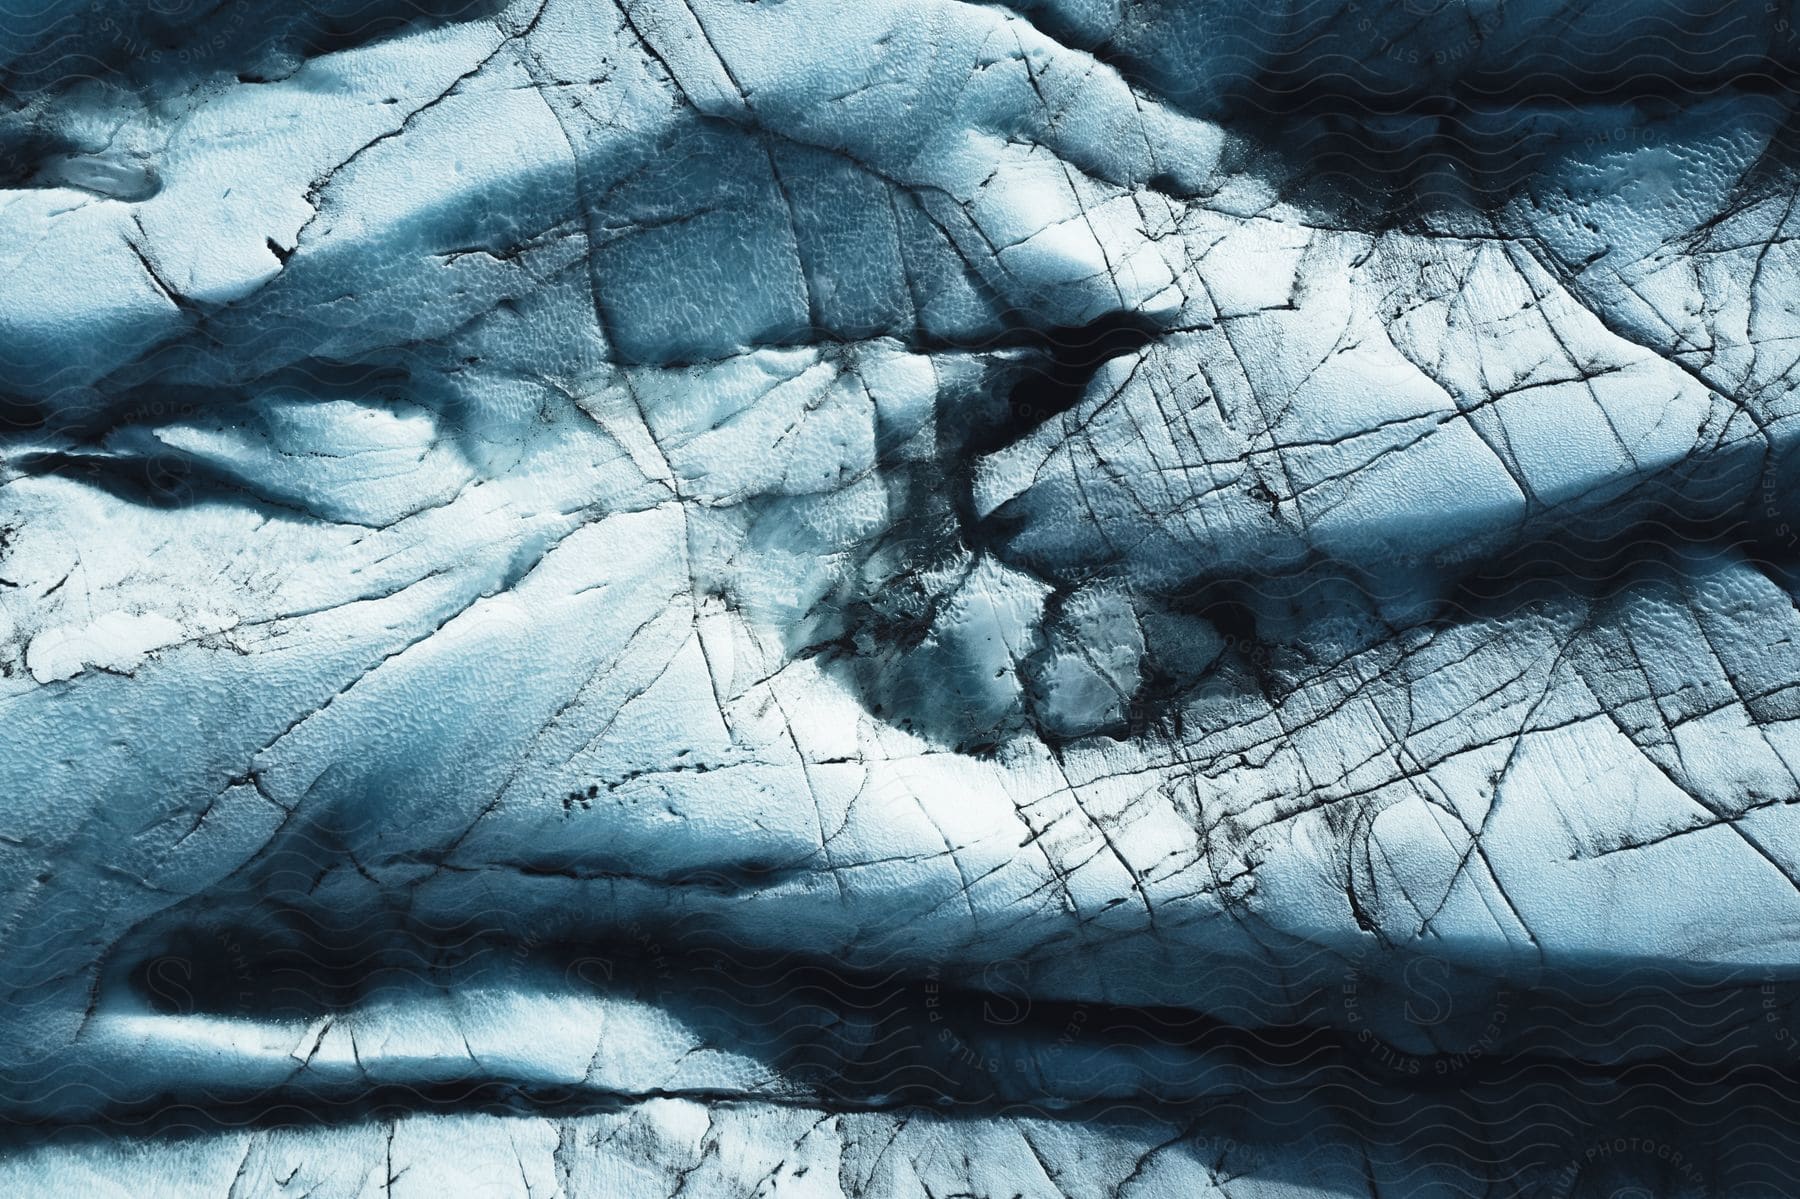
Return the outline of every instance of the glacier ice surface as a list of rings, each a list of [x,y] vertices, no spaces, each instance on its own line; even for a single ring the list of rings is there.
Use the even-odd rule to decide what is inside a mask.
[[[1140,0],[306,0],[56,0],[0,19],[0,1092],[8,1193],[984,1196],[1791,1195],[1800,1055],[1800,342],[1794,5],[1723,0]]]

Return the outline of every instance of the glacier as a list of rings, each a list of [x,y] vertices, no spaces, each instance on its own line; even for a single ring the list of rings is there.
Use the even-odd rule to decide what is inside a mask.
[[[1800,981],[1800,6],[1777,0],[261,0],[43,0],[0,18],[0,1189],[19,1194],[983,1197],[1783,1196],[1800,1188]]]

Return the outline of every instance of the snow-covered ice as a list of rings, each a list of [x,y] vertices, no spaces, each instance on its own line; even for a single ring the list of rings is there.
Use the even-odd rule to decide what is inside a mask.
[[[1789,1194],[1797,1125],[1775,1100],[1800,1081],[1800,281],[1793,5],[1761,2],[1060,0],[308,0],[100,0],[5,15],[0,35],[0,1108],[14,1121],[0,1175],[18,1193],[1117,1196]]]

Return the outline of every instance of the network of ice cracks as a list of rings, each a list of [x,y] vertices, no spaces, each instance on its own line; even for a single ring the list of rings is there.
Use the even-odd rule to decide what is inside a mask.
[[[41,0],[0,8],[0,924],[0,1187],[17,1194],[1104,1197],[1791,1195],[1800,1187],[1800,563],[1795,5],[1772,0],[306,0]]]

